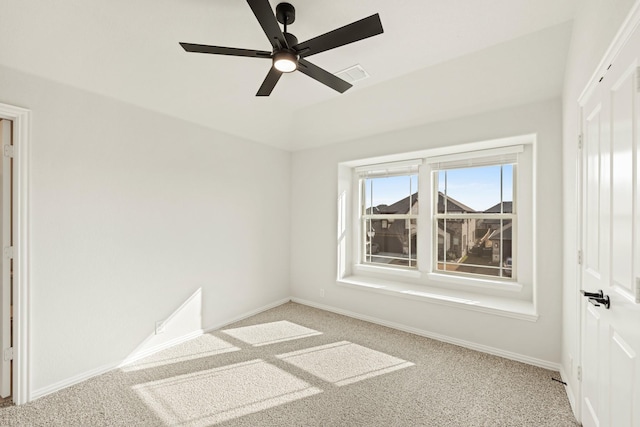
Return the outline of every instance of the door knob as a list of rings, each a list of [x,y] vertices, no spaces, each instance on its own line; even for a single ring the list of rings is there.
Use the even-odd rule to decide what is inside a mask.
[[[581,289],[581,294],[586,297],[587,297],[590,303],[597,307],[604,305],[606,309],[610,309],[610,299],[608,295],[604,295],[602,289],[595,293],[591,292],[587,292]]]
[[[608,295],[606,295],[602,298],[597,297],[591,298],[589,298],[589,302],[596,306],[604,305],[606,309],[610,309],[610,299]]]
[[[597,293],[590,292],[587,292],[583,290],[580,291],[582,295],[588,298],[604,298],[603,291],[599,289]]]

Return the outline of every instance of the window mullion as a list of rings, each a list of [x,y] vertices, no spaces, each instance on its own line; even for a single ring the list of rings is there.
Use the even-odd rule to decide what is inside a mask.
[[[515,214],[509,213],[500,214],[486,213],[476,213],[474,214],[433,214],[434,218],[439,219],[497,219],[511,219],[515,218]]]

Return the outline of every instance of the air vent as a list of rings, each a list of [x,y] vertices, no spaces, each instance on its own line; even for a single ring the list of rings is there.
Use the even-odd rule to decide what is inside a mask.
[[[338,77],[352,84],[361,80],[365,79],[369,77],[369,75],[364,69],[361,65],[357,64],[335,74]]]

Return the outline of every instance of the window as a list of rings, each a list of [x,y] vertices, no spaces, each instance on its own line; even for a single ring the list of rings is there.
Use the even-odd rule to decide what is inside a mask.
[[[460,307],[532,320],[538,317],[534,312],[536,257],[536,211],[535,207],[536,157],[536,135],[529,134],[496,140],[467,143],[457,146],[442,146],[409,153],[343,162],[338,166],[338,210],[337,279],[339,284],[365,290]]]
[[[358,170],[360,187],[360,244],[361,261],[366,264],[383,265],[395,267],[417,268],[417,240],[418,190],[418,162],[413,161],[394,164],[378,165]]]
[[[497,164],[497,165],[439,170],[432,172],[434,184],[436,188],[434,205],[437,209],[433,216],[434,240],[433,270],[440,272],[490,276],[511,279],[515,257],[513,243],[516,239],[513,183],[515,168],[513,163]]]
[[[341,163],[338,169],[339,210],[338,253],[338,280],[342,283],[380,290],[402,289],[403,296],[436,295],[445,291],[450,298],[460,298],[458,291],[513,300],[532,301],[534,291],[535,251],[535,212],[534,208],[535,174],[535,135],[524,135],[500,140],[479,142]]]

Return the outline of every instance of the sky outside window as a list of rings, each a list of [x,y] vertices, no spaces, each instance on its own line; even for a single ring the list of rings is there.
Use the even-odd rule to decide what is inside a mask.
[[[475,167],[437,171],[438,191],[445,193],[450,197],[481,213],[503,201],[513,201],[513,164],[502,165]],[[413,175],[371,178],[365,180],[365,199],[367,208],[384,204],[390,205],[409,196],[418,190],[418,175]],[[502,195],[501,192],[501,180],[500,171],[502,167]]]
[[[374,178],[365,179],[365,200],[367,208],[383,205],[391,205],[396,202],[405,198],[418,191],[418,175],[406,175],[402,176],[398,176]]]
[[[513,201],[513,164],[502,165],[453,169],[438,172],[438,189],[452,198],[480,212],[484,211],[498,204],[502,201]],[[446,176],[446,189],[445,186],[445,174]],[[502,182],[501,179],[501,168],[502,170]],[[502,183],[502,194],[501,191],[501,181]]]

